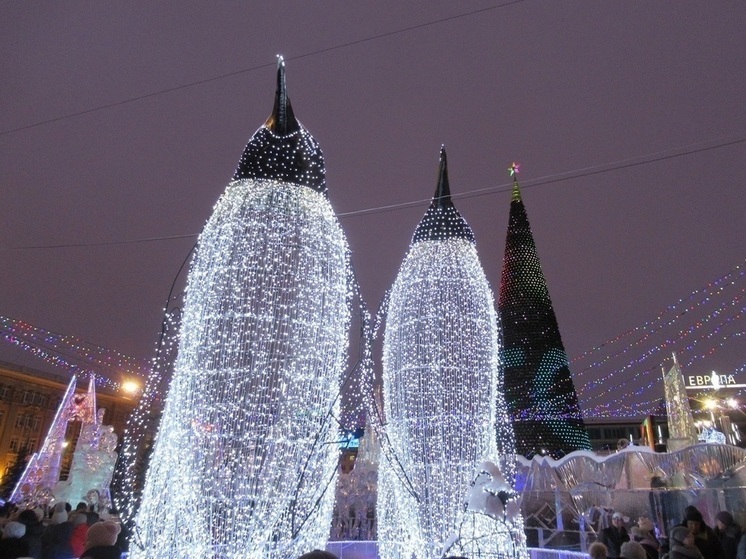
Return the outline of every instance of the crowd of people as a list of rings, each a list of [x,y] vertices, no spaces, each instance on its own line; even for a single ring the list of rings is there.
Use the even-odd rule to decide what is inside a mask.
[[[59,503],[50,508],[19,509],[10,503],[0,508],[0,522],[2,536],[0,540],[0,559],[119,559],[127,548],[126,536],[118,519],[108,514],[103,518],[82,501],[74,511],[69,503]],[[654,522],[643,516],[627,530],[627,520],[621,512],[613,512],[610,525],[599,532],[597,541],[588,548],[589,559],[746,559],[746,539],[731,513],[722,510],[716,514],[714,527],[707,526],[701,512],[694,506],[687,506],[683,512],[681,523],[671,528],[667,539],[657,537]],[[338,559],[329,551],[314,550],[303,555],[298,559]],[[450,557],[446,559],[467,559],[460,557]]]
[[[114,515],[105,514],[105,519],[85,503],[80,502],[74,511],[69,503],[59,503],[49,508],[40,507],[21,509],[10,503],[5,504],[0,511],[0,526],[2,526],[2,536],[0,540],[0,559],[120,559],[126,547],[125,535],[122,531],[122,525]]]
[[[705,523],[702,513],[694,506],[687,506],[683,511],[681,523],[670,529],[668,540],[656,537],[655,524],[648,518],[641,518],[627,531],[624,516],[619,512],[613,513],[611,525],[601,530],[596,541],[588,549],[590,559],[746,559],[746,537],[742,537],[742,531],[731,513],[727,511],[717,512],[714,528]]]

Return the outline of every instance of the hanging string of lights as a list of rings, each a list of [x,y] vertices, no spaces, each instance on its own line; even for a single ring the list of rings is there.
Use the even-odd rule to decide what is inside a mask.
[[[616,409],[616,403],[623,401],[632,415],[649,414],[658,410],[663,393],[660,368],[672,351],[676,352],[684,372],[715,356],[723,348],[730,347],[746,338],[743,326],[743,319],[746,312],[744,278],[746,274],[742,263],[727,273],[663,310],[652,320],[586,352],[574,360],[578,378],[588,378],[580,391],[584,404],[585,415],[591,417],[607,414],[613,401],[616,415],[625,412]],[[729,375],[736,374],[740,364],[731,371],[725,370],[718,373]],[[581,369],[576,366],[591,361]],[[645,402],[639,399],[647,396]]]
[[[127,379],[132,377],[143,378],[149,374],[150,368],[147,363],[119,352],[99,346],[70,335],[63,335],[39,328],[21,320],[0,316],[0,336],[8,343],[15,345],[48,363],[79,377],[95,373],[97,385],[112,390],[119,390]]]
[[[701,288],[695,290],[685,298],[680,299],[659,312],[655,318],[618,335],[618,336],[588,350],[571,359],[571,364],[580,361],[588,357],[592,354],[597,353],[611,345],[616,344],[628,337],[638,332],[643,332],[647,331],[657,323],[663,320],[664,316],[670,313],[674,312],[678,315],[694,310],[699,305],[695,304],[684,310],[679,310],[680,305],[701,296],[707,301],[711,298],[710,292],[714,291],[713,296],[719,294],[729,285],[734,285],[746,275],[746,270],[744,263],[740,263],[723,275],[710,282]],[[577,374],[583,371],[576,371]]]
[[[723,309],[741,302],[743,295],[739,294],[735,299],[726,302],[694,324],[676,332],[674,336],[668,336],[662,331],[664,327],[672,326],[678,320],[675,319],[651,332],[629,346],[624,351],[609,356],[583,369],[583,373],[592,368],[598,368],[614,358],[622,356],[634,349],[635,357],[620,369],[615,369],[614,374],[621,372],[645,361],[662,351],[674,348],[680,350],[691,350],[703,340],[710,339],[721,332],[722,328],[741,318],[745,309],[744,306],[732,316],[721,317]],[[585,391],[606,384],[610,376],[591,379],[581,388]],[[648,348],[640,347],[642,343],[652,336],[655,332],[661,332],[664,338]],[[705,330],[702,334],[687,345],[682,345],[689,337],[700,330]],[[711,319],[719,316],[722,319],[716,322]]]
[[[744,300],[746,268],[742,262],[726,273],[660,311],[655,318],[625,332],[571,359],[575,379],[587,379],[579,391],[584,403],[585,416],[594,417],[609,412],[609,405],[599,402],[607,395],[628,384],[636,386],[636,391],[627,393],[628,397],[637,397],[641,391],[653,390],[661,393],[658,362],[653,358],[667,355],[671,348],[677,348],[682,366],[686,369],[714,355],[721,349],[743,338],[743,307],[734,314],[727,314],[726,309]],[[61,335],[12,318],[0,317],[0,334],[5,341],[15,345],[52,365],[77,376],[85,376],[95,371],[97,385],[116,391],[122,389],[122,375],[143,377],[149,374],[151,367],[139,360],[69,335]],[[655,410],[659,400],[654,398],[635,404],[635,413]],[[161,388],[156,384],[154,397],[162,399]],[[599,387],[608,387],[603,393],[592,392]],[[614,363],[626,355],[627,362]],[[737,332],[725,331],[737,325]],[[738,371],[721,371],[725,374],[734,374]],[[692,335],[699,331],[703,332],[698,338]]]

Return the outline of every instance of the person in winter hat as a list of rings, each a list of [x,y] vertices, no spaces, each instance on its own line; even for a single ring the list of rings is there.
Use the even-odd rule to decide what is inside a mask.
[[[8,521],[2,531],[2,539],[0,539],[0,557],[10,559],[16,559],[21,557],[28,556],[28,544],[22,539],[26,530],[26,526],[20,522],[14,521]]]
[[[722,546],[724,559],[736,559],[738,546],[741,539],[742,531],[740,527],[735,521],[732,515],[726,511],[719,511],[716,516],[716,525],[714,530],[720,541]]]
[[[619,512],[615,512],[612,517],[612,525],[602,530],[599,535],[599,541],[607,547],[607,556],[611,559],[616,559],[620,557],[621,545],[630,540],[629,536],[624,525],[624,520],[623,515]]]
[[[675,526],[670,533],[670,549],[669,553],[665,555],[663,559],[704,559],[701,553],[694,542],[694,536],[686,526]]]
[[[638,521],[638,525],[631,528],[630,533],[631,539],[641,544],[645,551],[648,559],[658,559],[660,550],[660,543],[655,536],[653,523],[649,518],[641,517]]]
[[[118,523],[111,521],[102,521],[94,524],[89,527],[86,540],[85,550],[82,554],[80,559],[119,559],[122,553],[121,549],[116,545],[116,541],[121,529]]]
[[[685,514],[684,519],[681,525],[688,528],[694,537],[694,543],[705,559],[724,559],[723,554],[723,549],[717,535],[713,529],[705,524],[702,514],[696,507],[690,505],[685,508]]]

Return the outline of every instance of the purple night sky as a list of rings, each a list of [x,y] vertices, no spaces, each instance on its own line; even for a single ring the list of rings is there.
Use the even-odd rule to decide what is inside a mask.
[[[289,94],[297,116],[321,144],[326,160],[329,197],[348,236],[363,294],[374,309],[392,281],[435,188],[440,144],[446,144],[454,203],[473,229],[487,278],[498,291],[510,199],[508,168],[513,159],[521,163],[523,195],[568,355],[574,357],[656,317],[658,312],[745,262],[746,198],[746,3],[560,1],[385,2],[239,2],[211,3],[6,2],[0,22],[0,185],[0,314],[146,359],[152,355],[169,286],[218,199],[228,183],[247,140],[269,115],[275,95],[275,54],[286,56]],[[738,370],[746,361],[744,337],[696,364],[697,373]],[[20,349],[3,343],[0,359],[16,363],[28,359]],[[360,210],[420,201],[400,209],[356,214]],[[187,237],[149,242],[105,244],[172,236]],[[479,197],[458,195],[491,187]]]

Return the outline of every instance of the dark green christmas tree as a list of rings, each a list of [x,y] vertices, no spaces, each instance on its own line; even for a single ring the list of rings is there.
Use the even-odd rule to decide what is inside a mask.
[[[514,427],[517,453],[529,456],[539,453],[559,457],[572,451],[591,448],[555,315],[517,180],[518,165],[514,163],[510,170],[514,180],[498,305],[502,323],[505,397]]]

